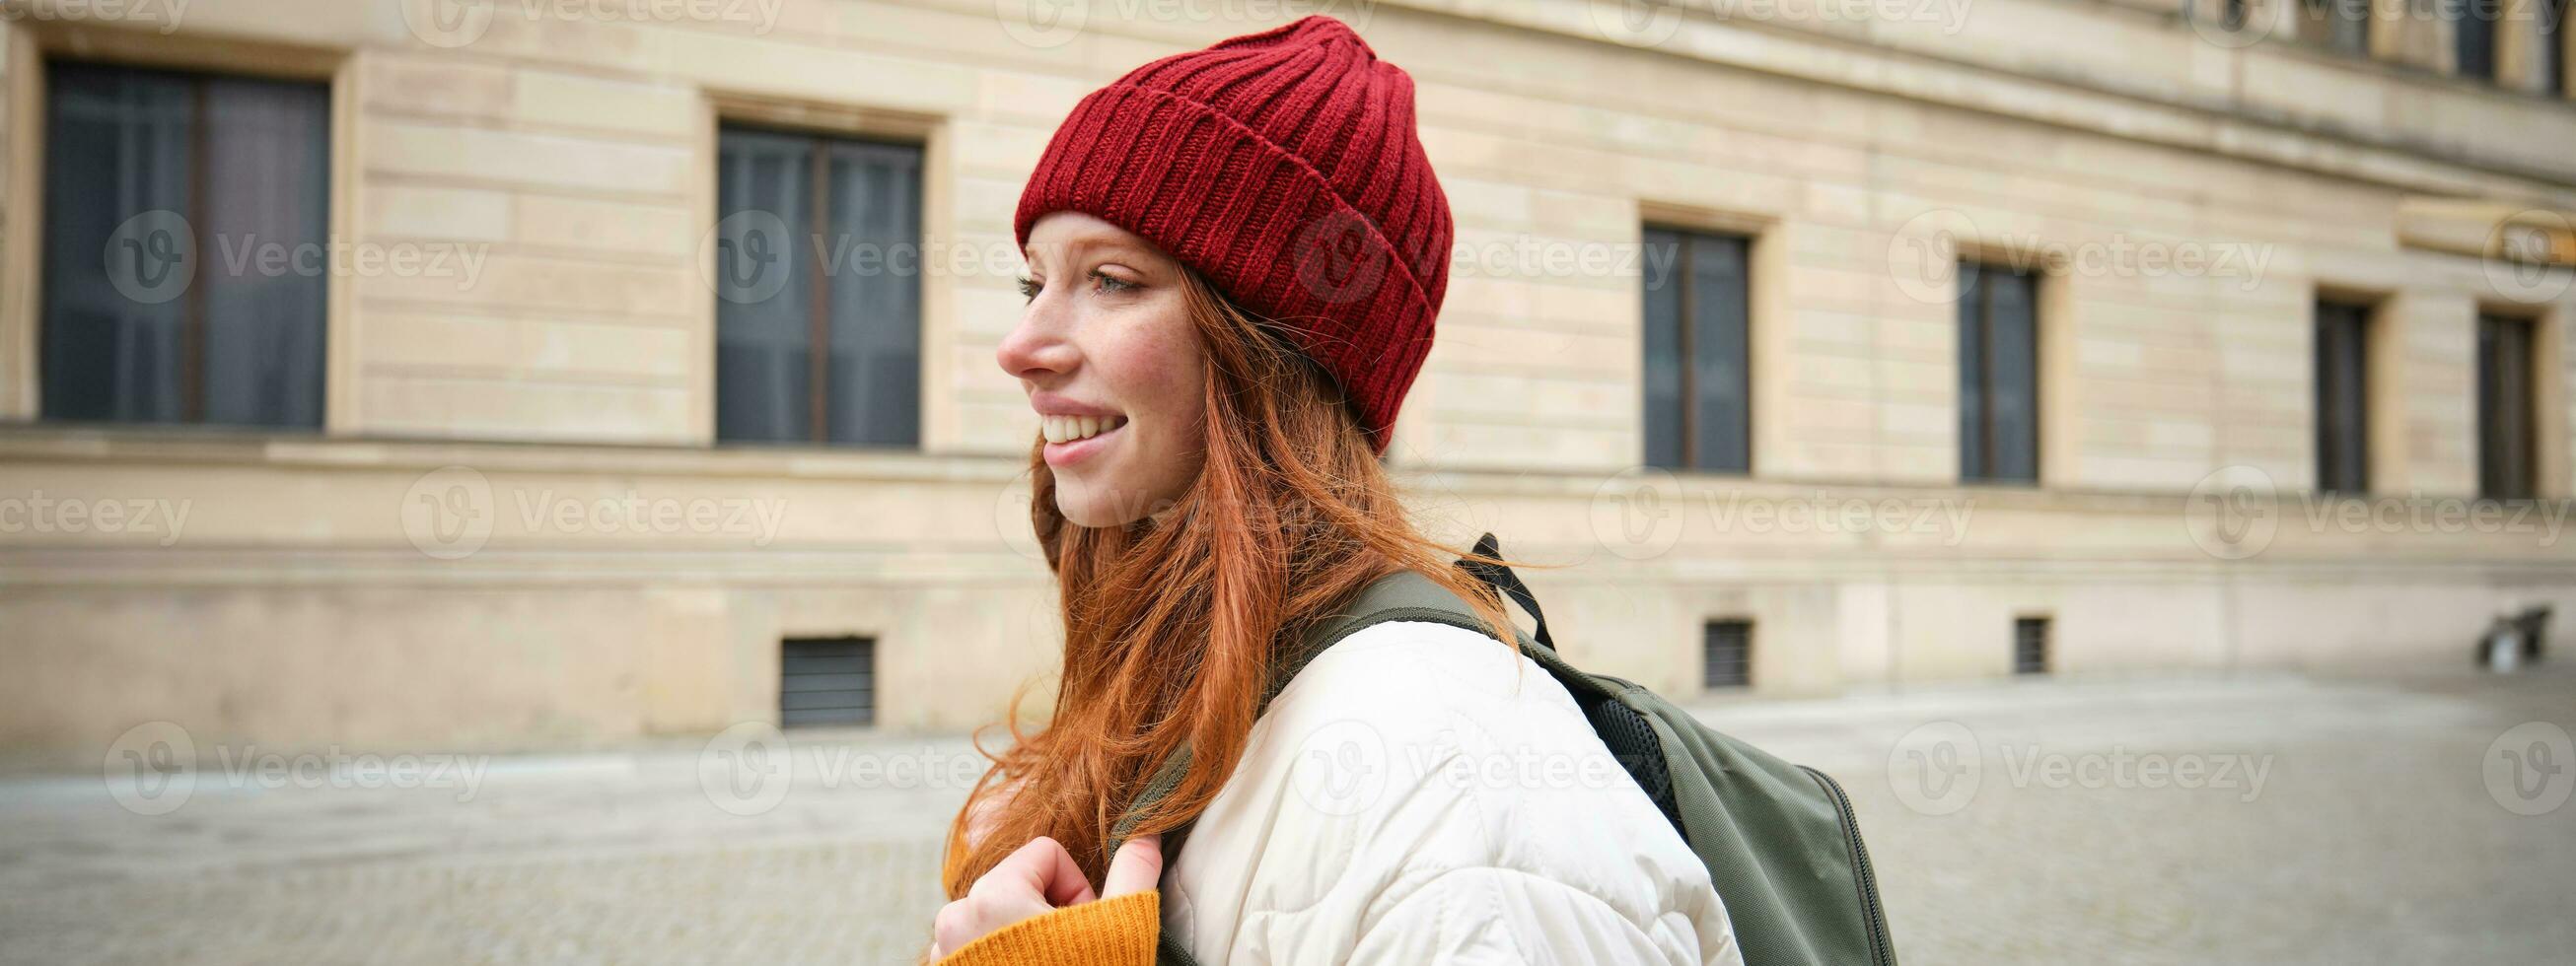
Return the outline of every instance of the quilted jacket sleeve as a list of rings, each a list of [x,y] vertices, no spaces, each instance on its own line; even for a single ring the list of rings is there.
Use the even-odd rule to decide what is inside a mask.
[[[1388,906],[1356,945],[1348,962],[1362,966],[1410,964],[1508,964],[1534,966],[1616,966],[1699,961],[1694,922],[1676,912],[1648,925],[1637,924],[1602,900],[1570,886],[1509,868],[1479,866],[1440,874]]]

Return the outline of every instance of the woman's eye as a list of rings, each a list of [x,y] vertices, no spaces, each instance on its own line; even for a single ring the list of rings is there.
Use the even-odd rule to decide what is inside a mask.
[[[1135,283],[1121,280],[1094,269],[1089,276],[1097,281],[1102,291],[1110,293],[1116,293],[1134,289],[1140,287]]]
[[[1026,301],[1033,301],[1034,297],[1043,289],[1042,284],[1027,276],[1019,276],[1017,280],[1017,289]]]

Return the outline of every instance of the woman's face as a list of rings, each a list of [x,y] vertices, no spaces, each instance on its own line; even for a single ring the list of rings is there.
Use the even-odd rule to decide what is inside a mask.
[[[1138,236],[1088,214],[1055,211],[1033,224],[1025,254],[1030,272],[1020,283],[1028,302],[1020,321],[999,347],[996,358],[1004,370],[1021,381],[1047,441],[1042,456],[1055,476],[1058,511],[1068,522],[1092,528],[1132,522],[1177,500],[1196,480],[1204,457],[1205,361],[1201,339],[1187,312],[1184,266]]]

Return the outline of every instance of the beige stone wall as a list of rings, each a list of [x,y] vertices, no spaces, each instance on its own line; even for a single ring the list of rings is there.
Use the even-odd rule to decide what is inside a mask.
[[[714,17],[641,23],[504,2],[444,33],[422,3],[235,0],[190,6],[172,31],[17,17],[0,48],[0,181],[0,498],[187,506],[179,533],[0,525],[0,703],[0,748],[94,747],[140,720],[183,719],[206,735],[272,742],[558,746],[707,731],[772,715],[781,635],[877,634],[885,727],[953,729],[993,719],[1013,685],[1049,666],[1052,594],[1013,501],[1034,419],[991,355],[1018,311],[1006,251],[1020,179],[1080,95],[1151,57],[1274,24],[1211,1],[1169,20],[1091,4],[1078,32],[1049,33],[966,0],[713,4]],[[1695,689],[1702,620],[1754,618],[1758,690],[1793,695],[2005,675],[2013,617],[2051,616],[2061,673],[2456,660],[2493,612],[2542,600],[2576,608],[2576,556],[2551,528],[2334,525],[2338,504],[2311,502],[2309,305],[2319,291],[2378,299],[2373,485],[2387,494],[2463,498],[2476,488],[2473,340],[2480,307],[2541,319],[2545,495],[2570,496],[2563,274],[2514,285],[2512,264],[2481,255],[2489,214],[2426,233],[2421,199],[2470,198],[2509,214],[2576,212],[2576,108],[2278,42],[2239,44],[2176,17],[2173,5],[1981,0],[1951,20],[1675,19],[1610,30],[1583,1],[1490,5],[1415,0],[1334,8],[1419,83],[1422,137],[1458,215],[1460,247],[1436,350],[1400,425],[1396,455],[1429,526],[1457,540],[1493,528],[1528,558],[1577,659],[1679,693]],[[478,273],[335,275],[327,430],[291,437],[47,426],[34,417],[32,61],[81,54],[329,79],[338,99],[334,230],[358,247],[478,253]],[[921,453],[714,448],[713,295],[704,281],[720,118],[906,138],[925,145],[925,245],[975,256],[925,276]],[[1639,473],[1639,276],[1618,266],[1647,220],[1754,233],[1755,471],[1751,479]],[[2042,487],[1957,486],[1953,252],[2044,264]],[[2207,480],[2223,469],[2275,493],[2259,553],[2215,541]],[[627,500],[720,518],[663,530],[606,524],[586,507]],[[1857,508],[1876,523],[1854,534],[1755,517]],[[2230,260],[2191,271],[2142,265],[2145,251]]]

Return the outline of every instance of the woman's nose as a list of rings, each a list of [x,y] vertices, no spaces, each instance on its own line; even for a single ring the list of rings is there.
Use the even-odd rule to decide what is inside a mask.
[[[1047,293],[1043,292],[1030,301],[1017,325],[1002,340],[997,350],[997,362],[1006,373],[1019,379],[1032,380],[1065,373],[1072,367],[1076,353],[1068,338],[1061,311]]]

